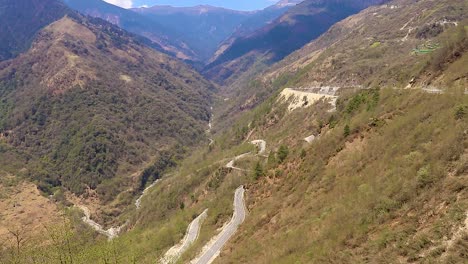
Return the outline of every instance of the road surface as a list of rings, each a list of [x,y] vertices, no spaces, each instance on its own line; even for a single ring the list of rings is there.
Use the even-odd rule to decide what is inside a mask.
[[[314,141],[316,137],[315,135],[312,135],[303,139],[308,143],[310,143]]]
[[[336,110],[336,102],[337,96],[335,96],[336,92],[341,88],[339,87],[312,87],[310,88],[285,88],[281,93],[280,98],[287,100],[289,100],[289,104],[288,108],[289,112],[291,112],[299,108],[307,107],[312,105],[316,102],[322,99],[329,100],[332,107],[334,107],[328,112],[332,112]]]
[[[89,226],[99,233],[108,237],[108,240],[111,240],[118,236],[118,235],[122,229],[127,225],[125,224],[121,225],[123,226],[116,227],[112,227],[106,230],[99,224],[90,218],[90,211],[87,207],[83,206],[79,206],[79,207],[83,212],[85,216],[82,217],[82,221]]]
[[[261,155],[265,153],[266,149],[266,141],[264,140],[255,140],[251,141],[251,143],[257,146],[258,147],[259,147],[258,155]]]
[[[184,237],[179,244],[176,245],[169,249],[161,260],[160,262],[163,264],[175,263],[182,254],[189,248],[191,244],[193,244],[198,237],[200,229],[201,224],[206,217],[208,209],[207,209],[191,222],[187,229],[186,233]]]
[[[144,196],[146,195],[149,190],[150,189],[156,185],[159,181],[161,179],[158,179],[151,184],[151,185],[144,189],[144,190],[140,196],[135,202],[135,205],[137,210],[140,209],[141,205],[141,201]]]
[[[225,226],[221,232],[206,245],[203,249],[202,253],[195,259],[191,261],[191,264],[209,264],[213,262],[220,253],[221,250],[230,238],[234,235],[238,228],[240,224],[242,224],[245,219],[246,215],[246,211],[244,201],[244,196],[245,190],[243,186],[240,186],[235,192],[233,207],[234,207],[234,212],[230,222]]]
[[[244,171],[243,169],[235,167],[234,165],[235,161],[236,161],[247,156],[251,154],[250,152],[246,153],[245,153],[235,157],[235,158],[228,162],[225,167],[228,168],[236,170],[239,170]]]

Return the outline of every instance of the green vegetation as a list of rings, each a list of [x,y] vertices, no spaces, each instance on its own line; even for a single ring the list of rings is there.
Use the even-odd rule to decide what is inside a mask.
[[[211,146],[206,145],[204,132],[208,118],[209,85],[197,74],[174,61],[151,52],[125,37],[121,31],[110,29],[102,33],[88,21],[79,22],[97,35],[97,44],[87,44],[52,27],[38,38],[37,47],[54,53],[65,49],[77,64],[72,67],[85,71],[82,83],[65,80],[67,85],[46,86],[49,72],[39,72],[37,77],[29,75],[34,62],[47,60],[39,54],[26,53],[22,59],[0,70],[1,82],[0,125],[0,163],[6,172],[24,170],[24,176],[37,180],[39,188],[60,202],[66,199],[65,189],[86,195],[89,186],[108,206],[100,217],[106,224],[127,221],[126,231],[110,243],[81,222],[81,212],[62,203],[64,214],[63,224],[45,228],[46,235],[24,239],[24,231],[16,230],[10,233],[11,241],[0,241],[0,263],[153,263],[182,238],[189,223],[207,208],[208,213],[196,242],[179,259],[179,263],[188,263],[231,217],[234,190],[241,185],[246,186],[248,217],[215,263],[390,263],[396,261],[426,263],[462,263],[466,258],[466,236],[459,232],[463,227],[468,209],[468,158],[466,74],[466,38],[465,21],[458,27],[423,29],[419,36],[411,35],[405,43],[400,28],[419,10],[424,10],[419,27],[448,14],[457,19],[466,14],[462,1],[446,1],[416,1],[401,12],[382,7],[377,16],[362,15],[366,24],[335,29],[286,60],[326,47],[315,58],[301,61],[288,71],[275,74],[276,80],[255,79],[246,89],[254,88],[228,107],[235,110],[232,116],[226,111],[218,119],[229,119],[215,129]],[[340,84],[362,84],[364,89],[341,89],[334,113],[327,112],[331,105],[324,100],[292,112],[287,112],[287,103],[278,99],[280,89],[289,84],[303,85],[330,80],[332,76]],[[225,167],[237,155],[256,150],[248,141],[263,138],[267,143],[267,155],[250,155],[235,162],[240,171]],[[437,38],[441,46],[428,56],[411,56],[410,49],[428,38]],[[156,179],[162,179],[143,197],[141,208],[137,211],[131,203],[134,195]],[[445,93],[432,94],[410,87],[428,84],[441,87]],[[382,42],[371,49],[367,34],[376,35]],[[66,42],[51,43],[55,34],[63,35]],[[304,142],[304,137],[317,135],[313,142]],[[103,70],[95,75],[85,70],[89,68]],[[224,98],[220,98],[219,108],[226,106]],[[16,184],[2,178],[1,184]],[[244,90],[228,91],[241,94]]]
[[[445,69],[447,65],[451,63],[455,60],[460,59],[462,55],[466,50],[468,46],[468,32],[465,28],[465,26],[468,22],[468,21],[464,21],[457,26],[457,27],[450,30],[440,36],[441,42],[442,47],[433,54],[429,63],[429,68],[435,72],[439,72]]]
[[[28,161],[24,165],[27,177],[38,185],[39,189],[48,195],[54,195],[61,187],[77,195],[88,197],[90,191],[98,194],[99,202],[106,206],[115,200],[119,211],[131,203],[133,198],[129,193],[136,193],[144,189],[147,183],[160,177],[165,170],[176,165],[188,148],[205,139],[205,128],[209,118],[209,104],[212,86],[193,70],[177,61],[141,45],[138,41],[117,27],[99,20],[77,16],[64,18],[41,31],[34,42],[35,48],[43,51],[39,53],[31,51],[5,64],[0,71],[0,133],[4,136],[1,144],[7,146],[6,150],[15,152],[3,155],[9,163],[17,163],[17,156]],[[33,65],[42,65],[40,71],[33,70]],[[63,54],[53,59],[46,54]],[[88,41],[96,37],[96,42]]]
[[[456,107],[455,114],[455,118],[458,120],[462,120],[466,117],[468,110],[468,106],[464,105],[460,105]]]
[[[349,124],[345,125],[343,135],[345,136],[343,137],[348,137],[350,135],[351,131],[349,125],[347,125]]]
[[[277,154],[277,158],[281,164],[285,159],[286,159],[289,153],[289,150],[287,146],[283,145],[281,145],[278,150]]]
[[[370,47],[371,48],[376,48],[380,46],[381,44],[381,42],[379,41],[377,41],[373,43]]]
[[[293,128],[287,124],[304,119],[301,111],[326,123],[328,116],[320,117],[317,109],[301,110],[288,116],[271,127],[257,128],[270,137],[288,131],[286,139],[290,154],[284,161],[266,169],[263,176],[252,188],[251,195],[267,192],[272,194],[254,205],[230,253],[219,259],[219,264],[228,261],[238,262],[307,263],[311,262],[324,263],[357,263],[365,261],[383,263],[389,258],[407,258],[417,262],[436,261],[442,251],[447,250],[447,258],[456,263],[463,259],[464,250],[458,247],[445,249],[443,236],[450,236],[450,232],[463,224],[468,206],[466,202],[466,156],[465,149],[468,142],[464,132],[467,128],[467,122],[459,122],[454,114],[454,105],[464,105],[468,99],[454,90],[452,95],[431,95],[416,91],[383,90],[363,91],[343,97],[338,113],[333,114],[336,124],[334,129],[323,128],[320,138],[304,149],[299,136],[295,136],[304,124]],[[356,98],[374,98],[371,108],[356,104]],[[356,136],[351,139],[344,139],[342,135],[347,126],[356,131]],[[438,204],[444,204],[448,207],[431,217],[426,215]],[[272,181],[285,173],[289,176],[279,178],[281,183],[272,189]],[[452,212],[458,212],[459,217],[453,217]],[[272,252],[266,256],[259,252]],[[425,219],[423,224],[416,219]]]
[[[254,178],[257,180],[264,175],[264,172],[262,164],[259,162],[257,162],[254,169]]]
[[[431,53],[438,49],[441,46],[437,43],[434,44],[430,43],[424,43],[426,44],[422,44],[421,46],[414,49],[413,48],[413,53],[418,54],[426,54]]]

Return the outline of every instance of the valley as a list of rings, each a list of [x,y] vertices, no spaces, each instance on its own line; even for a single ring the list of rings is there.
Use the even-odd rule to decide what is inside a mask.
[[[125,9],[101,1],[47,0],[45,4],[32,0],[4,0],[0,5],[1,37],[0,44],[0,263],[164,263],[464,263],[468,255],[468,5],[465,0],[330,0],[280,1],[262,10],[238,11],[203,5],[188,7],[154,6]]]

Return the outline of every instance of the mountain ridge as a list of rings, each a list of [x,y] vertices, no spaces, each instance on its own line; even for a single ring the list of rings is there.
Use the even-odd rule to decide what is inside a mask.
[[[0,38],[2,39],[0,47],[0,61],[14,57],[28,49],[35,35],[41,28],[62,16],[71,12],[63,3],[52,0],[37,1],[19,0],[15,2],[5,1],[0,2],[0,22],[2,26],[0,29]],[[26,11],[34,10],[34,12],[25,13],[22,21],[18,20],[15,12],[19,9],[22,9]],[[34,9],[30,8],[30,5],[34,5]],[[54,10],[50,13],[47,9]]]
[[[220,83],[229,84],[233,82],[229,80],[232,75],[236,79],[238,72],[236,66],[243,71],[250,69],[260,56],[268,66],[277,61],[278,61],[326,31],[331,26],[336,22],[350,15],[358,12],[369,5],[378,4],[386,2],[388,0],[358,1],[359,2],[344,0],[327,1],[317,0],[310,0],[302,2],[298,5],[293,7],[283,15],[268,25],[254,32],[236,39],[227,47],[223,47],[223,51],[218,53],[216,57],[203,69],[204,73],[208,78]],[[315,30],[310,30],[312,24]]]
[[[17,57],[0,63],[0,130],[3,136],[2,144],[13,147],[24,157],[28,157],[29,161],[25,169],[25,177],[35,181],[42,191],[52,195],[62,188],[75,195],[94,196],[105,206],[115,200],[119,201],[122,194],[127,196],[145,186],[147,182],[159,177],[162,170],[183,153],[183,149],[173,150],[178,143],[190,146],[205,138],[204,131],[209,119],[209,103],[214,87],[191,68],[177,60],[143,45],[130,34],[104,20],[77,15],[65,16],[48,25],[38,33],[30,49]],[[138,172],[159,161],[163,166],[147,171],[145,175]],[[136,176],[127,176],[136,172]],[[131,203],[129,196],[126,203]]]

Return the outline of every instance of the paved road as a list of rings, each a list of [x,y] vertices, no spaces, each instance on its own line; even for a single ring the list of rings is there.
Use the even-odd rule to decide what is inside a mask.
[[[237,156],[228,162],[225,166],[227,168],[238,170],[245,171],[245,170],[234,166],[235,161],[236,161],[245,157],[251,154],[251,152],[249,152]],[[265,153],[266,149],[266,141],[262,140],[254,140],[249,143],[251,143],[259,147],[260,148],[258,154],[259,155],[261,155]]]
[[[261,140],[254,140],[250,142],[255,145],[260,148],[259,149],[258,155],[261,155],[265,153],[266,149],[266,142],[267,141],[259,139]]]
[[[112,227],[106,230],[99,224],[90,218],[90,211],[87,207],[83,206],[79,206],[79,207],[83,212],[85,216],[82,217],[82,221],[89,226],[99,233],[108,237],[108,240],[112,240],[113,238],[117,237],[120,232],[126,225],[126,223],[121,226],[117,227]]]
[[[316,138],[316,136],[314,135],[312,135],[303,139],[308,143],[309,143],[313,142]]]
[[[201,224],[206,217],[208,209],[205,210],[205,211],[192,221],[188,227],[185,235],[181,242],[168,250],[165,255],[160,261],[162,264],[166,264],[175,263],[182,254],[189,248],[191,244],[193,244],[198,237],[200,229]]]
[[[234,202],[234,212],[231,220],[216,237],[209,242],[207,246],[204,247],[203,251],[196,259],[191,261],[192,264],[209,264],[213,262],[220,253],[221,250],[230,238],[234,235],[238,228],[240,224],[242,224],[245,219],[246,215],[246,211],[244,201],[244,194],[245,190],[243,186],[241,186],[235,191]]]
[[[144,189],[144,190],[138,199],[135,201],[135,205],[137,210],[140,209],[141,205],[141,201],[144,196],[146,195],[149,190],[150,189],[154,187],[160,180],[161,179],[158,179],[151,184],[151,185]]]
[[[235,157],[235,158],[228,162],[225,167],[228,168],[237,170],[241,170],[244,171],[243,169],[235,167],[234,164],[234,162],[251,154],[250,152],[246,153],[245,153]]]

